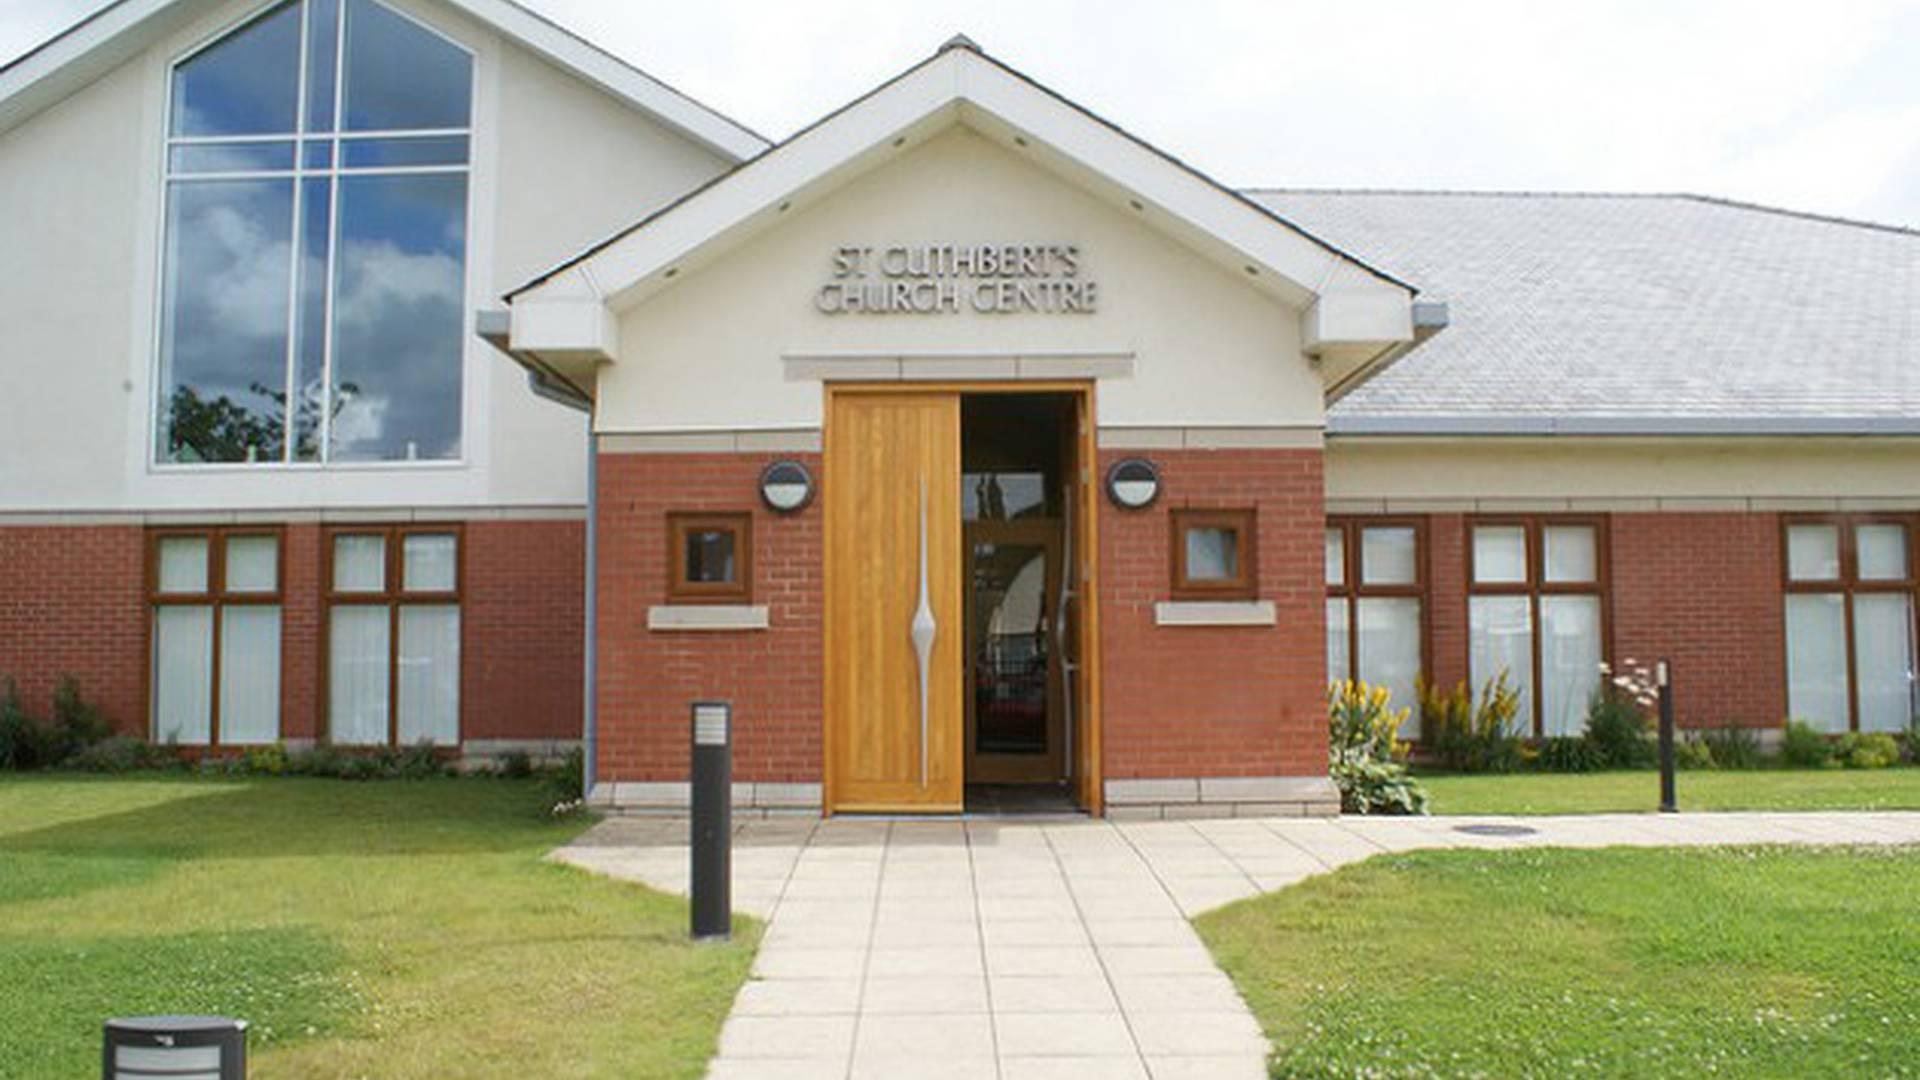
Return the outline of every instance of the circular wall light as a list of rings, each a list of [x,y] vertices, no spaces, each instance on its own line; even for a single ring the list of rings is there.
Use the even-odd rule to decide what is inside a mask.
[[[782,460],[768,465],[762,472],[759,479],[760,495],[768,507],[779,513],[792,513],[804,508],[813,499],[814,481],[808,469],[798,461]]]
[[[1106,486],[1110,499],[1119,507],[1130,510],[1142,509],[1152,504],[1160,494],[1161,478],[1157,466],[1144,458],[1127,458],[1116,462],[1109,470],[1106,477]]]

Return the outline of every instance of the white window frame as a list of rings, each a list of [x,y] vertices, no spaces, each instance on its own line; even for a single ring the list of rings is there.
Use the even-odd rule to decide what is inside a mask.
[[[482,391],[471,356],[471,325],[480,266],[490,254],[491,235],[480,232],[486,218],[477,211],[483,200],[491,201],[491,176],[482,177],[483,127],[492,114],[492,97],[484,92],[483,54],[392,0],[369,0],[464,53],[471,63],[467,128],[340,131],[345,82],[345,19],[348,0],[339,0],[335,26],[334,131],[310,135],[305,132],[309,20],[305,0],[302,7],[295,131],[265,135],[227,136],[175,136],[172,132],[174,78],[180,67],[287,1],[269,0],[236,14],[167,58],[161,73],[151,279],[148,295],[146,380],[144,438],[136,449],[148,473],[160,476],[202,476],[219,473],[358,471],[424,471],[464,469],[476,458],[475,440],[486,436]],[[330,430],[323,427],[318,461],[293,461],[292,416],[284,418],[290,429],[281,459],[275,461],[190,463],[165,461],[160,453],[162,370],[165,335],[169,190],[175,180],[287,179],[293,186],[290,245],[287,362],[288,413],[292,410],[292,382],[297,363],[298,267],[303,179],[331,178],[325,309],[323,426],[330,424],[333,363],[332,323],[341,177],[454,172],[466,175],[460,361],[460,453],[450,458],[332,462]],[[341,168],[342,141],[415,136],[464,136],[468,141],[467,162],[460,165]],[[295,159],[290,170],[174,174],[171,153],[176,146],[237,144],[292,141]],[[306,168],[305,143],[325,140],[333,146],[328,168]]]

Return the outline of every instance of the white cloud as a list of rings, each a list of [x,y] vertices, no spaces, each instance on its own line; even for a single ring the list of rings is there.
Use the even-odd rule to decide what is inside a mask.
[[[283,338],[286,330],[287,280],[291,244],[284,235],[270,235],[259,220],[235,205],[217,203],[184,226],[196,235],[179,243],[193,245],[193,257],[184,260],[181,273],[201,279],[194,287],[211,316],[211,325],[248,343]]]
[[[1136,0],[815,0],[809,3],[612,4],[601,0],[528,0],[533,7],[670,83],[769,135],[784,136],[922,58],[953,32],[966,31],[997,56],[1228,182],[1237,184],[1667,190],[1699,190],[1826,212],[1920,220],[1920,175],[1908,109],[1920,103],[1920,0],[1855,0],[1809,8],[1805,3],[1668,0],[1544,4],[1533,0],[1466,0],[1444,4],[1398,0],[1185,0],[1179,4]],[[0,0],[0,56],[80,12],[75,0]],[[1801,164],[1812,154],[1826,156],[1824,170]]]

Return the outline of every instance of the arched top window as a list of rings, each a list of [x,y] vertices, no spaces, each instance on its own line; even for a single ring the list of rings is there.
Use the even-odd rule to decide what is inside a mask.
[[[173,65],[169,97],[166,208],[156,454],[164,464],[440,460],[461,456],[462,363],[473,58],[464,48],[376,0],[290,0],[267,10]]]

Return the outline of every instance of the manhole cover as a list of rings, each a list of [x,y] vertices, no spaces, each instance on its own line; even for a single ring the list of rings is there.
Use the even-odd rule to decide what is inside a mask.
[[[1529,826],[1497,824],[1468,824],[1454,827],[1455,831],[1478,836],[1519,836],[1536,834],[1538,830]]]

